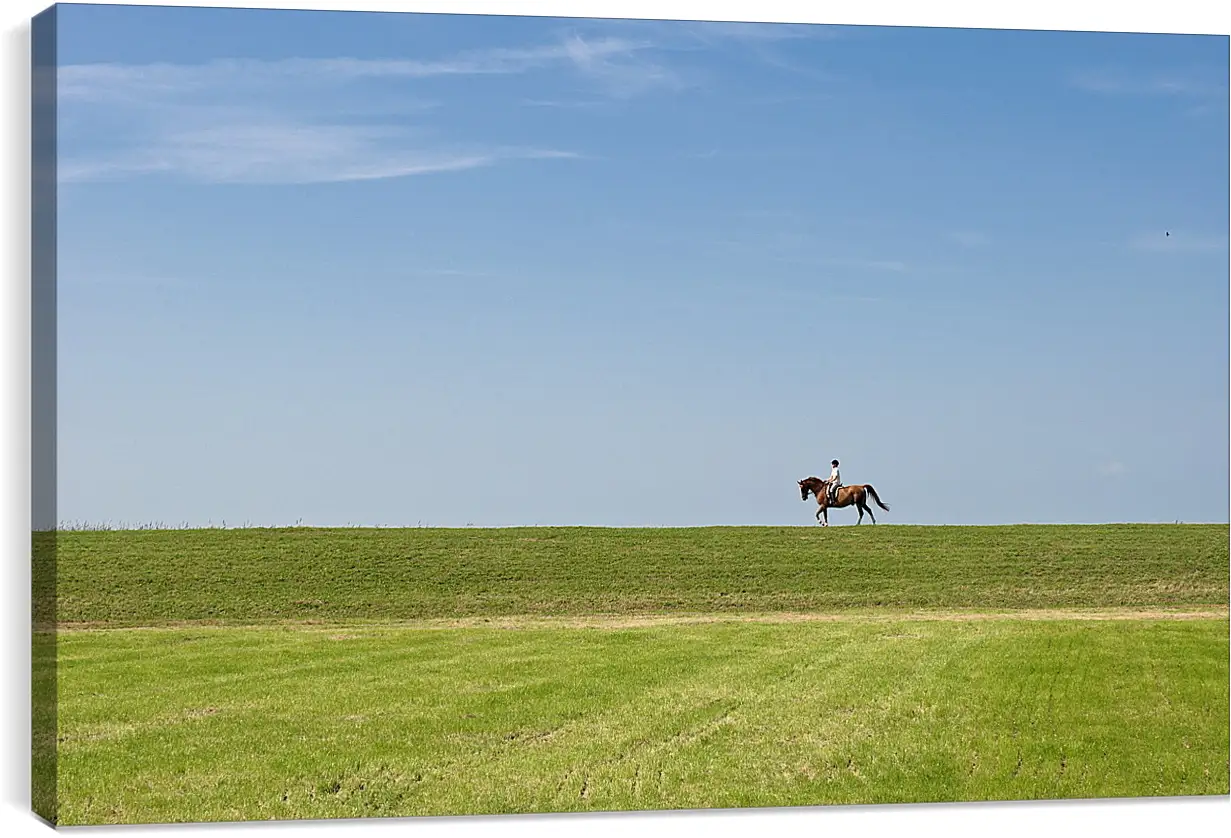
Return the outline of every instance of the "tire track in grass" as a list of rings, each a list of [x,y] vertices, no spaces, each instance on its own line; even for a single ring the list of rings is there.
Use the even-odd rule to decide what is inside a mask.
[[[627,781],[635,800],[641,801],[640,782],[642,767],[674,761],[682,765],[687,762],[672,758],[690,748],[705,742],[723,728],[737,725],[742,708],[750,702],[719,696],[699,706],[695,705],[676,711],[675,715],[694,714],[698,711],[711,714],[689,725],[646,735],[639,736],[629,741],[614,755],[590,762],[590,776],[617,785]],[[723,683],[738,684],[750,683],[767,684],[759,693],[759,703],[763,702],[771,684],[776,684],[780,691],[784,685],[803,680],[807,674],[820,668],[834,669],[834,662],[848,660],[849,648],[861,643],[861,638],[851,636],[836,647],[824,658],[801,664],[797,661],[762,661],[740,668],[739,673],[728,673]],[[678,697],[678,688],[648,698],[647,703],[654,707],[670,706],[670,699]],[[619,776],[621,767],[632,764],[632,777],[627,780]],[[668,798],[662,798],[655,804],[660,807],[675,806]],[[606,719],[589,720],[594,727],[605,727]],[[660,767],[657,774],[659,788],[663,788],[664,772]],[[570,770],[557,789],[563,788],[569,776],[577,773]],[[774,670],[782,670],[783,674],[775,677]]]

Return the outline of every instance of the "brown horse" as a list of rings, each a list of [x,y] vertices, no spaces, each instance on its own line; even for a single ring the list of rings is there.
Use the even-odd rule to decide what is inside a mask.
[[[798,481],[802,500],[806,501],[810,493],[816,496],[818,504],[816,515],[819,524],[824,514],[823,526],[828,526],[828,518],[827,511],[829,507],[839,508],[854,505],[858,508],[859,514],[857,525],[861,523],[865,512],[870,516],[875,525],[876,520],[866,499],[869,495],[884,511],[889,511],[889,507],[881,501],[874,488],[869,484],[855,484],[842,486],[838,489],[835,502],[830,504],[828,500],[828,492],[824,486],[824,482],[815,476]]]

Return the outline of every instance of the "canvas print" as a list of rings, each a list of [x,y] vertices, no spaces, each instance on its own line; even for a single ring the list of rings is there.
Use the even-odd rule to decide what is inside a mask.
[[[33,21],[34,809],[52,824],[76,825],[1228,795],[1228,38],[1224,36],[58,4]]]

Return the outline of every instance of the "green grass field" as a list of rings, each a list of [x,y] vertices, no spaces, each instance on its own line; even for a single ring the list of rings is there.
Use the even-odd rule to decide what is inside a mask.
[[[59,824],[69,824],[1211,794],[1228,794],[1228,529],[1227,525],[949,528],[880,526],[875,528],[265,530],[78,532],[59,535]]]
[[[870,526],[822,529],[818,527],[662,529],[541,528],[528,529],[320,529],[73,532],[58,535],[58,621],[152,626],[176,621],[391,620],[525,614],[550,615],[814,611],[857,608],[930,608],[993,609],[1227,604],[1228,532],[1227,525],[1115,526],[916,527]]]

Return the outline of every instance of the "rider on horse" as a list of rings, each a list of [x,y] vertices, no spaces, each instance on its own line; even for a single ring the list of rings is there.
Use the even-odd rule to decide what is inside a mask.
[[[830,478],[823,480],[814,476],[797,481],[800,491],[802,500],[806,501],[810,495],[814,495],[818,506],[816,513],[817,522],[822,524],[821,517],[825,518],[823,525],[828,526],[828,509],[855,506],[859,512],[859,519],[856,523],[861,523],[865,513],[872,517],[872,522],[877,523],[870,506],[865,501],[869,497],[881,508],[888,511],[890,507],[881,501],[874,488],[869,484],[854,484],[843,487],[838,469],[838,461],[833,460]],[[840,487],[844,489],[840,497],[837,491]]]
[[[828,498],[828,502],[832,503],[836,502],[838,489],[841,485],[841,480],[839,470],[839,461],[835,459],[831,461],[831,473],[829,478],[825,481],[827,488]]]

